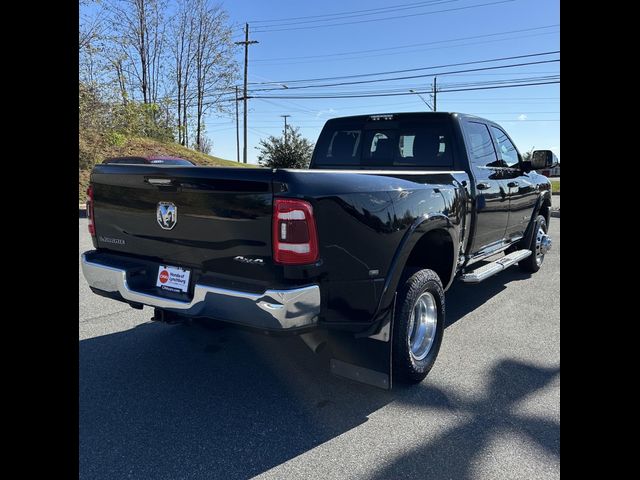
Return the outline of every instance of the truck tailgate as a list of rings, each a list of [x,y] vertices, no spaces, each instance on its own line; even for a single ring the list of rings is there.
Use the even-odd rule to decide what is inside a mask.
[[[242,264],[233,260],[237,255],[249,259],[259,257],[268,263],[271,258],[272,180],[273,172],[269,169],[230,168],[133,165],[97,165],[93,171],[91,179],[94,193],[94,217],[98,248],[144,256],[169,264],[197,269],[203,272],[230,272],[243,274]],[[255,277],[256,269],[247,269],[246,275]]]

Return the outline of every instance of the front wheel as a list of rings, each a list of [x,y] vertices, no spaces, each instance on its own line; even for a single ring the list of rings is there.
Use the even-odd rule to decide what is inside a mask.
[[[534,225],[534,231],[530,243],[527,248],[533,252],[528,257],[518,263],[520,269],[526,272],[533,273],[537,272],[540,268],[544,260],[545,255],[551,246],[551,240],[548,234],[548,228],[545,217],[541,215],[538,215]]]
[[[423,269],[412,275],[401,288],[397,299],[396,314],[394,321],[393,346],[393,372],[394,378],[403,383],[419,383],[424,379],[433,366],[439,351],[444,331],[445,311],[445,303],[444,292],[441,281],[436,273],[428,269]]]

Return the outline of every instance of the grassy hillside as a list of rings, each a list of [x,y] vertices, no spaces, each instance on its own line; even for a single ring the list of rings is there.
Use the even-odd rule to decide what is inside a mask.
[[[164,143],[153,139],[136,137],[130,138],[120,138],[116,141],[109,141],[97,135],[90,138],[81,135],[80,144],[81,155],[87,155],[94,159],[95,163],[101,163],[107,157],[128,156],[167,155],[191,160],[202,166],[227,167],[255,167],[255,165],[226,160],[189,149],[175,143]],[[89,181],[90,169],[79,169],[79,203],[84,203],[86,199],[86,191]]]

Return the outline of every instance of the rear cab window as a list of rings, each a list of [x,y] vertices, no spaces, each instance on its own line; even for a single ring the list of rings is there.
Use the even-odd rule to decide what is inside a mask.
[[[312,164],[313,168],[336,168],[345,167],[360,168],[401,167],[409,169],[451,168],[453,164],[452,146],[453,142],[453,135],[450,123],[446,118],[424,119],[409,118],[374,120],[366,117],[358,120],[348,118],[326,124],[318,140],[314,153]]]

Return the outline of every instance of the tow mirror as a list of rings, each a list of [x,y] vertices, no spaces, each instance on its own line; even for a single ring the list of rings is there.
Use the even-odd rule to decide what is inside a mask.
[[[531,161],[531,166],[533,170],[545,169],[554,167],[558,162],[557,158],[551,150],[536,150],[532,152]]]

